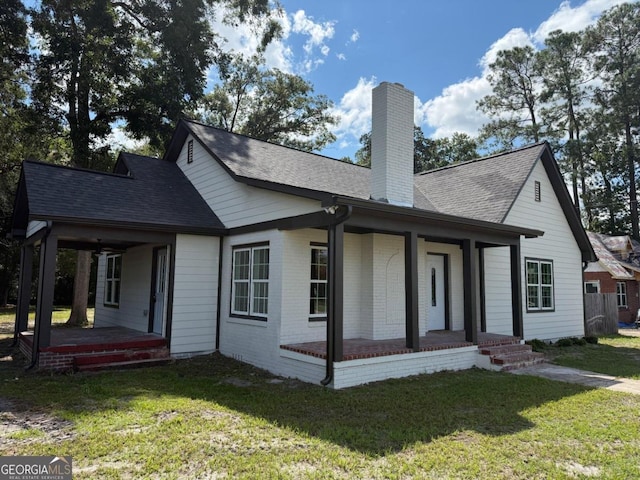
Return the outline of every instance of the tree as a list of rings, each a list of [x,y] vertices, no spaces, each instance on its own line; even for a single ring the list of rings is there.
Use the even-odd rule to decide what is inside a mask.
[[[313,86],[299,76],[283,72],[277,69],[267,69],[261,57],[257,55],[247,58],[237,54],[226,64],[220,66],[220,75],[221,81],[212,91],[204,97],[200,105],[200,113],[193,113],[204,122],[234,132],[307,151],[319,150],[336,139],[329,130],[329,126],[336,124],[336,118],[329,114],[333,104],[325,95],[313,95]]]
[[[57,120],[67,129],[72,148],[71,163],[75,166],[89,168],[104,165],[105,149],[101,144],[111,131],[115,122],[122,122],[134,138],[147,138],[153,147],[161,147],[169,137],[174,125],[185,110],[202,96],[208,69],[219,49],[208,23],[205,0],[141,0],[133,2],[113,0],[42,0],[41,5],[32,11],[32,27],[40,43],[35,60],[35,79],[32,90],[34,103],[41,114]],[[79,252],[73,305],[69,324],[86,324],[86,307],[90,269],[90,252]],[[220,0],[241,18],[251,15],[259,15],[268,12],[268,0]]]
[[[633,132],[640,124],[640,5],[636,3],[619,5],[604,13],[595,26],[587,30],[587,40],[593,60],[594,68],[598,71],[603,82],[602,86],[596,89],[594,100],[601,108],[606,122],[610,124],[613,135],[618,135],[627,167],[627,177],[629,192],[629,209],[631,218],[632,234],[635,239],[640,239],[636,185],[636,153],[637,147],[634,143]]]
[[[587,84],[591,79],[588,75],[588,59],[582,46],[582,35],[576,32],[566,33],[554,30],[545,41],[546,48],[537,55],[543,79],[543,89],[540,100],[549,103],[548,107],[542,109],[545,124],[549,127],[547,131],[553,131],[558,138],[568,136],[563,149],[563,156],[567,158],[570,168],[574,204],[576,211],[580,214],[580,199],[588,195],[585,170],[585,164],[581,134],[583,130],[583,115],[581,111],[588,94]],[[586,205],[587,218],[590,223],[591,216],[590,207]]]
[[[455,132],[452,136],[438,139],[432,139],[425,137],[422,129],[418,126],[414,126],[414,173],[426,171],[456,163],[473,159],[478,157],[477,148],[477,142],[467,134]],[[360,137],[361,148],[355,154],[355,164],[370,167],[371,163],[371,131]]]
[[[528,45],[498,52],[496,60],[488,66],[490,71],[487,78],[492,88],[492,94],[486,96],[477,102],[478,108],[493,120],[482,127],[481,138],[486,141],[490,140],[494,143],[496,150],[509,150],[521,142],[539,142],[541,137],[539,121],[537,117],[538,113],[539,93],[542,80],[537,63],[535,51]]]

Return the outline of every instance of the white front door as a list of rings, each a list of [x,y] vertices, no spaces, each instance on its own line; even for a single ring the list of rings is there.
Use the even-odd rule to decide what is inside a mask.
[[[427,330],[445,330],[445,317],[446,313],[445,306],[446,287],[445,282],[445,256],[428,254],[427,257]]]
[[[155,303],[154,301],[153,333],[164,335],[165,308],[167,267],[167,248],[158,251],[157,253],[155,287],[154,297]]]

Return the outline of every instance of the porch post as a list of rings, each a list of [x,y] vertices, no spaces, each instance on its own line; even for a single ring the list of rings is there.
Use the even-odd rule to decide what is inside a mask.
[[[463,253],[463,276],[464,298],[464,317],[465,339],[475,345],[478,343],[477,324],[477,295],[476,264],[477,256],[476,243],[474,239],[466,239],[462,241]]]
[[[420,349],[419,335],[418,302],[418,279],[417,256],[417,232],[405,232],[405,297],[406,319],[406,346],[416,352]]]
[[[34,249],[33,245],[22,245],[21,250],[20,267],[18,289],[14,335],[14,346],[17,342],[20,332],[27,330],[28,326],[28,321],[29,305],[31,292],[33,253]]]
[[[343,322],[344,258],[344,223],[329,226],[328,252],[329,290],[327,328],[327,360],[339,362],[343,360]]]
[[[478,274],[479,278],[480,309],[480,332],[487,332],[486,317],[486,305],[485,274],[485,270],[484,255],[485,249],[481,247],[478,250],[479,266],[479,270]]]
[[[40,347],[48,347],[50,344],[52,313],[54,290],[57,247],[57,237],[54,235],[47,235],[42,241],[40,248],[40,264],[39,269],[37,301],[32,355],[36,356]]]
[[[511,287],[512,307],[513,335],[517,337],[523,338],[523,326],[522,303],[521,263],[520,242],[518,239],[518,243],[510,246]]]

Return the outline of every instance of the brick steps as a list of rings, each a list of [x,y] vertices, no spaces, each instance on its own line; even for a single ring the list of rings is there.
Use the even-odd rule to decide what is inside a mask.
[[[74,371],[90,371],[111,368],[148,365],[166,362],[169,358],[169,349],[165,347],[162,348],[132,349],[84,353],[74,356],[73,361],[73,367]]]
[[[544,355],[541,353],[533,352],[530,345],[522,344],[513,344],[511,345],[504,345],[492,347],[486,347],[480,348],[480,354],[489,357],[491,368],[496,370],[507,371],[526,367],[544,362]]]

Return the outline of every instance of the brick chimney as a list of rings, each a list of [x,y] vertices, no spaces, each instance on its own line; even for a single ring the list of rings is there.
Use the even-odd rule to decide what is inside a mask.
[[[413,206],[413,168],[414,146],[413,140],[414,122],[413,116],[414,106],[414,93],[398,83],[383,82],[372,90],[371,175],[371,199],[382,201],[401,206]]]

